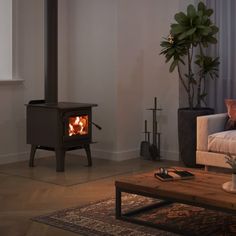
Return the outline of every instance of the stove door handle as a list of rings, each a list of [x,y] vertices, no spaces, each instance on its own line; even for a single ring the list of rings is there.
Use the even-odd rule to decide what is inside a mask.
[[[101,130],[102,128],[102,127],[95,123],[90,121],[90,123],[96,127],[97,129]]]

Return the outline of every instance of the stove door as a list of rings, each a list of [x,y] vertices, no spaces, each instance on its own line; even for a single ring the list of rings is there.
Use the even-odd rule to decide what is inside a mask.
[[[67,128],[68,131],[67,131],[70,137],[79,135],[80,136],[84,136],[88,135],[89,131],[89,116],[86,114],[83,114],[81,115],[70,116],[69,119],[69,126]]]
[[[78,142],[86,143],[91,142],[92,133],[91,124],[92,119],[91,112],[91,108],[88,108],[84,109],[84,108],[76,111],[68,112],[65,113],[63,118],[64,122],[64,134],[63,141],[68,143],[73,142]]]

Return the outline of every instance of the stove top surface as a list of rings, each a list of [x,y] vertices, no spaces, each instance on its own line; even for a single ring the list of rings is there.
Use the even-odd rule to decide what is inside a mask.
[[[64,102],[58,102],[56,103],[44,103],[30,104],[26,104],[26,106],[40,107],[45,108],[62,109],[80,108],[93,107],[99,106],[97,104],[83,103]]]

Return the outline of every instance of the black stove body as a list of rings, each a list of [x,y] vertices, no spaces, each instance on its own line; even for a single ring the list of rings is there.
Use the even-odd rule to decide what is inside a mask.
[[[64,171],[65,161],[65,153],[66,151],[84,148],[86,152],[88,161],[88,166],[92,165],[90,146],[92,142],[92,107],[96,106],[96,104],[89,104],[73,103],[61,102],[53,104],[41,103],[36,103],[35,102],[27,104],[27,143],[31,145],[30,161],[29,163],[30,167],[34,167],[34,157],[37,149],[41,149],[55,151],[56,155],[56,171]]]

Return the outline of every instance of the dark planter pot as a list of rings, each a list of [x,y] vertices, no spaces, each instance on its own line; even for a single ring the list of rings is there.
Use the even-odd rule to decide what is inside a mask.
[[[214,109],[210,108],[204,108],[194,109],[190,110],[189,108],[182,108],[178,109],[178,130],[179,146],[180,158],[183,163],[188,167],[197,167],[196,162],[196,117],[199,116],[214,114]]]

